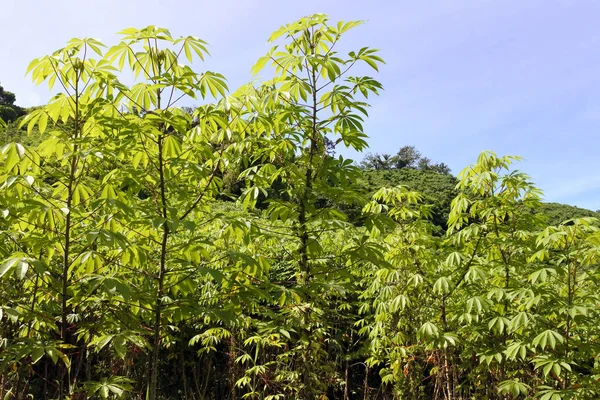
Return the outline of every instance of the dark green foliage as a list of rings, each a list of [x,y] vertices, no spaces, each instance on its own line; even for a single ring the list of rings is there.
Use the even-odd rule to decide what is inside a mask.
[[[425,197],[425,202],[432,204],[433,218],[434,224],[445,230],[451,202],[458,192],[455,188],[458,182],[456,178],[449,174],[442,174],[432,171],[425,171],[407,168],[402,169],[384,170],[373,170],[363,169],[357,181],[357,185],[362,191],[370,196],[378,190],[383,187],[403,185],[412,190],[422,193]]]
[[[587,217],[591,217],[600,218],[600,213],[574,206],[556,203],[543,203],[540,210],[543,213],[548,217],[548,225],[557,225],[567,220],[576,218]]]
[[[17,119],[19,115],[18,114],[13,107],[5,105],[0,105],[0,118],[4,121],[9,122],[13,121]]]
[[[7,91],[0,85],[0,118],[5,122],[10,122],[14,121],[21,116],[25,114],[25,110],[15,104],[16,98],[15,94],[11,92]]]
[[[14,93],[7,91],[0,85],[0,104],[3,105],[12,105],[16,102],[16,97]]]

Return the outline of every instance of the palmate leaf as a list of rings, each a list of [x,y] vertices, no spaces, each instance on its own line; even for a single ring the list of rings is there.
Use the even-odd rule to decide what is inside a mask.
[[[157,105],[157,90],[162,87],[159,85],[144,83],[139,83],[130,88],[129,92],[125,94],[130,101],[130,107],[137,107],[144,110],[149,110],[153,107]]]
[[[340,57],[335,57],[335,53],[330,53],[326,56],[322,57],[318,55],[311,60],[321,67],[319,75],[323,78],[333,82],[342,75],[342,67],[344,62]]]
[[[517,380],[509,380],[501,382],[498,386],[498,393],[502,395],[510,395],[516,398],[527,395],[531,389],[531,387],[524,383]]]
[[[420,340],[430,341],[433,339],[438,338],[440,334],[439,329],[436,325],[430,322],[425,322],[419,329],[417,333],[417,338]]]
[[[90,341],[89,346],[94,348],[95,351],[98,352],[108,345],[112,343],[111,348],[119,358],[125,358],[127,351],[127,344],[135,345],[138,349],[143,349],[148,347],[146,340],[137,332],[129,331],[125,331],[117,334],[108,334],[96,336]]]
[[[356,61],[360,60],[366,63],[372,68],[378,72],[378,64],[385,64],[383,59],[377,55],[378,51],[377,49],[370,49],[365,47],[356,52],[350,52],[348,55],[352,61]]]
[[[178,138],[173,135],[168,135],[163,140],[163,157],[166,159],[171,159],[178,158],[182,153],[182,147],[181,142]]]
[[[553,349],[556,347],[557,343],[564,343],[564,337],[559,333],[555,331],[551,330],[546,330],[538,335],[533,339],[532,344],[535,347],[539,347],[544,350],[548,346]]]
[[[45,111],[51,120],[56,123],[56,122],[61,121],[63,124],[67,122],[69,118],[74,118],[74,109],[75,109],[73,101],[71,97],[61,93],[54,97],[50,102],[45,108]],[[45,129],[40,128],[41,134]]]
[[[536,284],[538,282],[543,283],[547,281],[549,277],[556,274],[556,270],[557,269],[544,267],[531,273],[529,276],[529,280],[530,280],[532,284]]]
[[[507,358],[511,360],[515,360],[518,358],[525,361],[527,354],[528,350],[528,346],[520,342],[517,341],[510,344],[504,352]]]
[[[440,277],[435,283],[433,287],[433,292],[439,295],[442,295],[450,292],[453,286],[452,280],[448,277]]]
[[[197,83],[200,92],[202,97],[205,98],[209,92],[213,98],[217,98],[217,95],[225,96],[228,89],[225,78],[224,76],[218,73],[210,72],[206,72],[199,76]]]
[[[53,85],[53,81],[57,78],[56,70],[55,69],[58,62],[57,58],[48,56],[44,56],[46,57],[37,58],[31,61],[26,70],[26,74],[31,73],[32,79],[35,84],[39,84],[51,77],[52,81],[49,81],[50,89]],[[63,75],[59,72],[59,75],[62,79]]]
[[[381,83],[370,77],[366,76],[362,77],[348,77],[346,80],[347,83],[352,85],[352,93],[357,94],[355,93],[359,92],[366,98],[368,98],[370,94],[378,95],[380,90],[383,90],[383,87]]]
[[[92,381],[84,382],[84,386],[89,396],[99,396],[103,399],[108,399],[112,397],[120,398],[125,392],[132,389],[134,381],[125,377],[117,376],[113,376],[109,378],[104,378],[99,381]]]
[[[209,55],[207,48],[207,42],[195,37],[189,36],[188,37],[182,38],[175,40],[174,44],[182,43],[182,48],[186,57],[189,62],[193,61],[193,52],[200,60],[204,60],[204,56]]]
[[[505,332],[507,326],[509,325],[510,321],[505,317],[496,317],[489,321],[488,325],[488,329],[492,332],[499,334],[501,334]]]
[[[514,332],[520,329],[524,329],[528,328],[531,323],[531,315],[528,313],[523,311],[518,313],[511,319],[509,324],[509,328],[511,332]]]
[[[95,39],[91,38],[74,38],[69,40],[64,50],[75,49],[80,50],[89,48],[90,49],[99,56],[102,56],[102,48],[107,47],[99,41]]]
[[[545,377],[552,375],[556,377],[560,376],[563,369],[569,372],[572,372],[572,368],[570,364],[562,360],[556,359],[546,356],[540,356],[533,359],[536,371],[537,370],[541,369],[544,376]]]
[[[336,27],[334,31],[337,35],[340,35],[352,29],[365,23],[365,21],[359,20],[355,21],[349,21],[347,22],[343,21],[339,21],[336,25]]]
[[[126,59],[129,66],[133,68],[135,61],[135,55],[133,51],[129,45],[122,41],[121,43],[112,47],[106,52],[105,57],[106,60],[112,63],[116,60],[118,60],[118,69],[122,70],[125,64]]]
[[[490,304],[489,300],[481,296],[476,296],[467,300],[466,305],[466,309],[468,313],[480,314],[490,309]]]

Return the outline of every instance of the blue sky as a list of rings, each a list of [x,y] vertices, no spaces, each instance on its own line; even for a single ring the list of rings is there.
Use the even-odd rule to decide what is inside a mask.
[[[225,74],[232,89],[250,80],[250,66],[269,49],[265,39],[279,26],[302,16],[318,12],[329,14],[332,20],[364,19],[369,22],[346,36],[346,45],[358,48],[366,45],[379,48],[387,63],[377,77],[386,87],[382,95],[372,101],[371,115],[366,127],[372,152],[393,153],[403,145],[414,145],[427,157],[447,163],[455,173],[475,160],[481,150],[488,149],[498,153],[524,156],[525,161],[519,164],[545,192],[547,201],[562,202],[596,210],[600,208],[600,167],[597,163],[600,144],[600,27],[598,21],[600,2],[593,0],[527,0],[347,1],[223,0],[216,1],[188,0],[169,1],[147,0],[2,0],[1,24],[4,38],[0,42],[0,83],[8,90],[15,92],[20,105],[37,105],[49,98],[45,88],[34,86],[23,73],[31,59],[51,52],[73,37],[96,37],[108,44],[116,43],[116,32],[126,27],[141,27],[153,24],[170,29],[174,35],[194,35],[210,42],[211,59],[196,68],[213,70]],[[352,158],[361,159],[362,155],[346,152]]]

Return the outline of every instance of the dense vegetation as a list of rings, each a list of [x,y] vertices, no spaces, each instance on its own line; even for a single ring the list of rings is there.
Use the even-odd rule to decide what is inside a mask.
[[[0,119],[4,122],[11,122],[17,120],[21,116],[25,114],[25,110],[15,104],[16,98],[15,94],[11,92],[7,91],[0,85]]]
[[[367,158],[362,168],[332,153],[342,144],[360,151],[367,147],[362,125],[370,98],[382,89],[373,77],[351,75],[360,64],[376,70],[383,61],[372,48],[364,48],[344,54],[336,52],[344,34],[360,22],[332,23],[320,14],[283,26],[269,38],[275,45],[252,69],[257,74],[268,66],[273,78],[244,86],[229,94],[224,77],[214,72],[197,73],[183,63],[205,58],[207,44],[194,37],[173,38],[167,30],[154,27],[124,30],[122,42],[107,49],[94,39],[74,39],[51,55],[33,60],[28,69],[36,83],[46,82],[60,91],[47,105],[33,109],[19,123],[30,134],[25,141],[13,123],[6,129],[8,142],[1,150],[0,182],[0,398],[285,399],[596,399],[600,394],[598,259],[600,252],[598,220],[590,216],[557,220],[569,216],[540,201],[541,194],[525,174],[512,169],[518,158],[485,152],[455,178],[443,164],[406,162],[415,154],[402,149],[385,168],[368,164],[378,156]],[[131,71],[137,80],[129,87],[118,79],[123,71]],[[177,105],[186,97],[205,104],[192,110]]]

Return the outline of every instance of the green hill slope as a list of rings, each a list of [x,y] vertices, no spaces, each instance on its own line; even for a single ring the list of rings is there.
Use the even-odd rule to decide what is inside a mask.
[[[434,218],[434,224],[444,228],[452,199],[458,193],[455,189],[457,180],[454,176],[447,174],[441,174],[433,171],[404,168],[402,169],[377,170],[371,169],[364,169],[361,177],[357,183],[360,189],[369,194],[384,186],[404,185],[411,189],[422,193],[429,203],[433,204]],[[547,216],[549,224],[556,225],[569,219],[581,217],[593,217],[600,218],[600,213],[574,206],[551,202],[542,204],[542,212]]]

